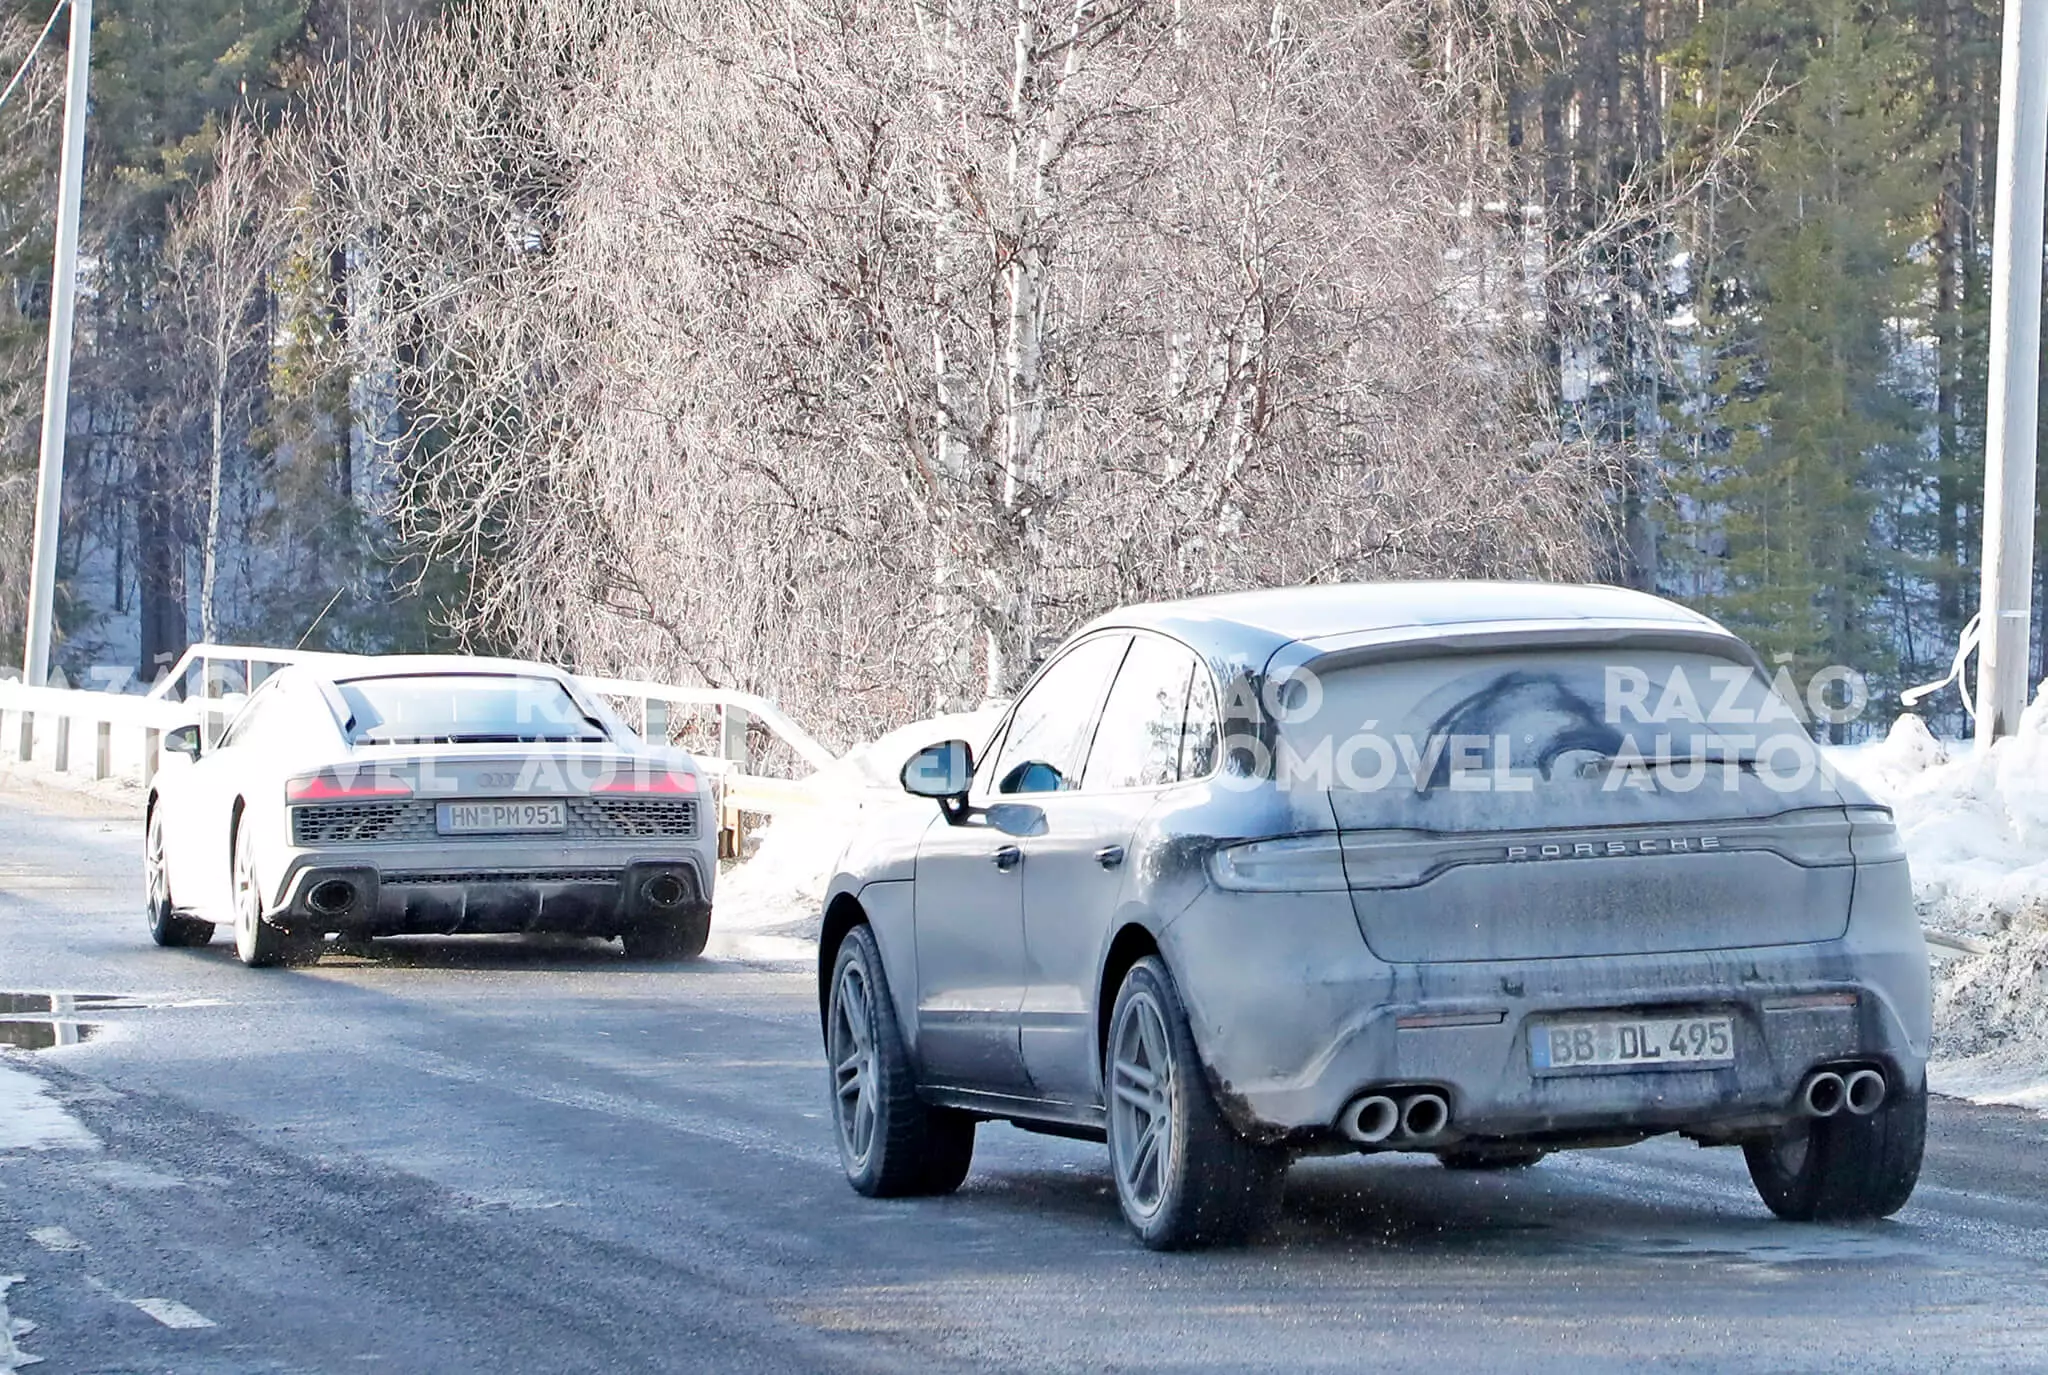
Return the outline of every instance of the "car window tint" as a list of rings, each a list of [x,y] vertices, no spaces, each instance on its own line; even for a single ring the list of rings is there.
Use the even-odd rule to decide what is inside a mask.
[[[1181,743],[1178,778],[1185,780],[1204,778],[1215,770],[1219,739],[1218,707],[1212,676],[1206,667],[1197,662],[1193,666]]]
[[[535,675],[503,674],[435,674],[357,679],[335,684],[353,716],[351,739],[358,744],[399,743],[513,743],[543,741],[601,741],[608,738],[557,679]]]
[[[1077,787],[1089,737],[1111,677],[1129,644],[1128,635],[1102,635],[1073,647],[1036,682],[1015,709],[995,770],[996,792],[1020,793],[1068,790]]]
[[[1505,829],[1663,821],[1712,805],[1782,808],[1809,786],[1832,798],[1800,711],[1749,665],[1693,651],[1556,647],[1345,666],[1322,672],[1280,723],[1274,755],[1275,778],[1330,792],[1340,824],[1348,828]]]
[[[1138,636],[1125,657],[1095,733],[1084,776],[1085,789],[1094,790],[1161,786],[1176,781],[1180,774],[1181,739],[1194,660],[1191,654],[1176,643],[1150,636]]]

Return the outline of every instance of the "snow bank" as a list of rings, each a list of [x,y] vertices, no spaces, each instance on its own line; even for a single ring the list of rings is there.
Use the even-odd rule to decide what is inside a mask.
[[[1978,952],[1937,967],[1936,1056],[1931,1078],[1936,1090],[1982,1101],[2048,1107],[2048,683],[2044,683],[2013,737],[1985,749],[1939,742],[1916,717],[1902,717],[1882,743],[1829,753],[1832,764],[1894,809],[1908,852],[1920,916],[1932,935]]]
[[[805,952],[818,935],[825,889],[852,835],[872,808],[923,805],[903,794],[898,776],[905,761],[924,746],[955,738],[969,740],[979,749],[1000,721],[1002,704],[912,723],[855,749],[805,782],[812,804],[779,814],[763,832],[754,855],[721,877],[715,895],[712,951],[764,957]]]
[[[61,1148],[96,1149],[99,1143],[96,1137],[53,1098],[40,1079],[0,1062],[0,1151]]]

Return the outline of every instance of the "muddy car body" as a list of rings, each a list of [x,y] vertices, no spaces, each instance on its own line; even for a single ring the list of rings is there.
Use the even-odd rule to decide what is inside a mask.
[[[1744,1148],[1763,1198],[1787,1217],[1875,1215],[1901,1207],[1918,1171],[1930,1016],[1928,962],[1890,814],[1825,768],[1809,741],[1808,704],[1776,689],[1750,649],[1712,621],[1663,600],[1618,589],[1500,584],[1398,584],[1271,591],[1128,609],[1094,621],[1051,657],[989,741],[937,747],[906,764],[905,788],[939,800],[879,811],[850,847],[828,898],[819,983],[848,1174],[867,1192],[916,1192],[958,1181],[979,1119],[1109,1139],[1125,1214],[1148,1242],[1169,1246],[1242,1235],[1270,1208],[1291,1153],[1339,1149],[1432,1151],[1454,1166],[1521,1166],[1554,1149],[1624,1143],[1667,1132]]]

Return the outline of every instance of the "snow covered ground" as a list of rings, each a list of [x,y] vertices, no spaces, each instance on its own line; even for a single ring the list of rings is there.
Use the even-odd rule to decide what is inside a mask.
[[[2043,684],[2014,737],[1984,750],[1934,739],[1917,717],[1901,717],[1882,743],[1830,752],[1831,763],[1894,808],[1908,851],[1920,914],[1943,959],[1937,960],[1936,1055],[1931,1077],[1937,1091],[1984,1101],[2048,1109],[2048,683]]]
[[[931,806],[904,795],[898,776],[904,761],[924,746],[955,738],[968,740],[979,750],[1000,720],[1002,704],[971,712],[943,716],[905,726],[853,750],[831,767],[806,780],[814,805],[778,816],[760,835],[758,850],[746,861],[719,877],[710,953],[762,958],[808,955],[821,927],[823,895],[834,867],[863,818],[875,807]]]

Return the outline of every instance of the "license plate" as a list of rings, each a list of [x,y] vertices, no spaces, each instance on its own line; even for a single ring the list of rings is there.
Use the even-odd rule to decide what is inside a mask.
[[[1639,1070],[1673,1066],[1696,1066],[1734,1063],[1734,1026],[1732,1016],[1698,1017],[1607,1019],[1539,1024],[1532,1027],[1529,1042],[1532,1068],[1540,1073],[1584,1069]]]
[[[437,831],[444,835],[499,834],[561,831],[566,828],[566,807],[561,801],[440,802],[437,809]]]

